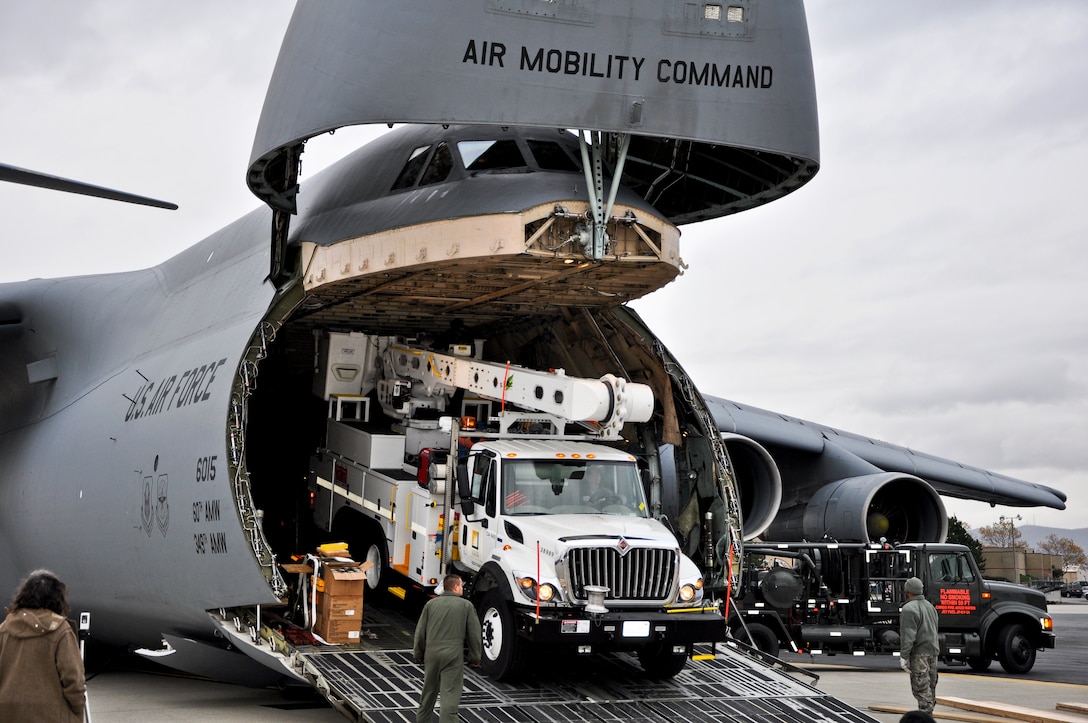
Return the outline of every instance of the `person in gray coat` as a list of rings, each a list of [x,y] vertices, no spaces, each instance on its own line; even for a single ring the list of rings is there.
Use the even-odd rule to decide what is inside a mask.
[[[481,626],[473,605],[462,597],[463,588],[461,577],[452,573],[443,579],[443,593],[429,601],[424,607],[414,633],[414,659],[424,665],[424,683],[417,718],[418,723],[426,723],[432,720],[434,703],[441,692],[440,723],[455,723],[458,719],[458,712],[463,686],[463,668],[464,650],[467,643],[469,666],[479,666],[482,653],[482,639]]]
[[[907,600],[901,608],[900,621],[900,666],[910,674],[912,692],[918,703],[918,709],[931,714],[935,704],[935,693],[938,680],[937,659],[939,652],[938,627],[938,615],[936,609],[923,595],[923,583],[918,577],[911,577],[904,583],[904,590]]]

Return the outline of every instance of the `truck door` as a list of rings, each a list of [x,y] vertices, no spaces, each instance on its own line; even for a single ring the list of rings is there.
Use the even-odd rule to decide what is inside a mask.
[[[943,628],[965,628],[977,629],[981,618],[981,585],[971,561],[967,559],[968,551],[956,551],[940,552],[928,551],[927,557],[929,580],[926,595],[936,608],[940,617],[939,625]]]
[[[461,560],[474,570],[479,570],[490,555],[498,534],[497,523],[498,466],[492,455],[486,452],[471,454],[469,461],[471,496],[475,506],[473,515],[462,516],[461,527],[460,552]]]

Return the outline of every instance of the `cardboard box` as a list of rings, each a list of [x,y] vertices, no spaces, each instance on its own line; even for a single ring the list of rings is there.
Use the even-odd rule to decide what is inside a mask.
[[[322,565],[322,576],[317,586],[318,592],[326,595],[337,596],[355,596],[361,599],[363,594],[366,573],[374,564],[370,562],[358,563],[351,562],[350,566],[342,566]]]
[[[341,562],[324,562],[321,566],[321,577],[316,581],[317,595],[317,608],[313,630],[315,634],[331,644],[353,644],[359,642],[362,622],[364,582],[368,570],[374,565],[370,562],[359,563],[349,560]]]
[[[314,627],[314,633],[327,642],[333,644],[352,644],[360,642],[361,617],[354,618],[323,620],[319,619]]]
[[[317,619],[350,618],[348,617],[361,618],[363,601],[361,596],[333,596],[326,594],[318,595],[318,604]]]

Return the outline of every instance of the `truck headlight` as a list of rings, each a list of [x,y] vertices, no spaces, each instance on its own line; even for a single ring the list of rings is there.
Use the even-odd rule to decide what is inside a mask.
[[[686,603],[699,602],[702,598],[702,593],[703,581],[700,579],[695,582],[682,585],[679,590],[679,601]]]
[[[542,602],[549,602],[557,597],[557,589],[549,583],[538,585],[537,581],[533,578],[528,576],[517,576],[515,578],[518,588],[527,599],[535,602],[538,598]]]

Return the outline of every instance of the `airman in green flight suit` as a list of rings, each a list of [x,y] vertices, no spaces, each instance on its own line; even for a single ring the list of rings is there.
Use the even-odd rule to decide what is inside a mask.
[[[478,666],[482,655],[482,641],[481,626],[473,605],[462,597],[462,580],[458,575],[450,574],[443,579],[443,593],[431,600],[425,605],[415,630],[414,641],[414,658],[424,665],[425,676],[420,705],[417,712],[417,723],[429,723],[432,719],[435,700],[441,692],[440,723],[455,723],[458,719],[458,711],[463,685],[463,656],[466,643],[468,647],[468,662],[470,666]]]

